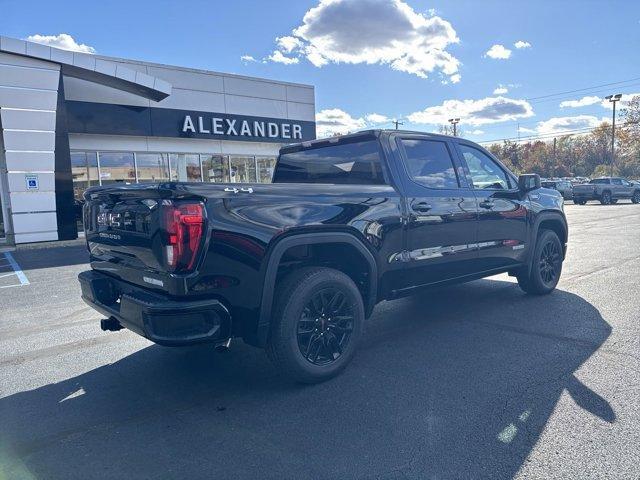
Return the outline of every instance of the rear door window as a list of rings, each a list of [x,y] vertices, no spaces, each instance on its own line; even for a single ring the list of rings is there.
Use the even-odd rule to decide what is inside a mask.
[[[445,142],[432,140],[403,138],[401,141],[405,154],[405,162],[409,177],[414,181],[429,188],[450,189],[454,189],[459,188],[459,183],[452,157],[447,145]]]
[[[376,140],[363,141],[316,147],[288,153],[281,154],[276,165],[273,181],[275,183],[316,183],[339,184],[365,184],[376,185],[385,184],[379,146]]]

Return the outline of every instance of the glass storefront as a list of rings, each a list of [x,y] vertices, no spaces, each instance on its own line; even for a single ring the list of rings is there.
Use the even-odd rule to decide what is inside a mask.
[[[146,183],[168,181],[179,181],[217,183],[271,183],[276,157],[172,153],[73,151],[71,155],[71,160],[76,211],[76,216],[81,223],[81,208],[83,201],[82,195],[89,186],[104,185],[118,182],[123,183]],[[0,236],[2,236],[2,224],[0,215]]]
[[[0,194],[0,239],[4,239],[5,237],[5,233],[4,220],[2,208],[2,199]]]
[[[227,156],[217,155],[201,155],[202,168],[204,181],[211,183],[220,183],[229,181],[229,164]]]
[[[140,183],[167,181],[169,178],[169,160],[167,154],[153,153],[137,153],[135,157],[137,169],[137,181]]]
[[[271,182],[275,165],[276,159],[275,157],[256,157],[257,178],[257,182],[262,183],[269,183]]]
[[[100,184],[103,185],[114,183],[136,183],[136,174],[135,169],[134,154],[129,152],[98,152],[99,164],[99,172]]]
[[[229,156],[230,164],[230,182],[235,183],[256,183],[256,166],[254,157],[234,156]]]
[[[198,182],[202,181],[202,173],[200,165],[200,155],[196,154],[170,154],[171,180],[178,181]]]

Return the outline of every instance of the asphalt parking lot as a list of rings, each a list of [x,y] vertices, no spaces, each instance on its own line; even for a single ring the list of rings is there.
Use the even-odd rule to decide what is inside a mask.
[[[81,302],[76,274],[86,268],[87,254],[81,246],[0,253],[0,479],[219,478],[509,479],[514,478],[639,479],[640,473],[640,205],[609,205],[566,206],[570,229],[569,251],[558,290],[546,297],[528,297],[505,275],[379,305],[369,322],[363,346],[346,372],[336,379],[317,386],[294,385],[279,376],[261,351],[237,342],[229,352],[220,355],[209,348],[171,349],[154,345],[128,331],[104,333],[99,329],[99,314]]]

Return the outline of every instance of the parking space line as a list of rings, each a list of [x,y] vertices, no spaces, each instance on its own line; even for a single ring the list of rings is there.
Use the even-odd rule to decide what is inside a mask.
[[[20,285],[11,285],[0,287],[1,288],[6,288],[14,286],[25,286],[30,284],[30,283],[23,271],[21,269],[19,265],[13,257],[10,252],[5,252],[4,255],[9,264],[13,269],[15,274],[20,282]]]

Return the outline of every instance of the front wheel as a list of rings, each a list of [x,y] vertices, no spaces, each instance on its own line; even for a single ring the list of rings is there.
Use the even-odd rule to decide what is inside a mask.
[[[352,358],[363,332],[364,316],[364,307],[362,297],[357,287],[350,277],[339,271],[333,269],[320,267],[310,267],[301,269],[287,276],[277,289],[274,315],[272,322],[267,350],[268,355],[277,368],[290,378],[303,383],[318,383],[333,377],[342,371]]]
[[[640,190],[636,190],[638,191],[635,191],[631,199],[632,203],[636,204],[640,203]]]
[[[529,294],[541,295],[550,293],[554,290],[559,280],[561,274],[563,257],[562,250],[562,246],[557,234],[551,230],[542,230],[538,236],[530,267],[528,272],[524,272],[517,276],[518,283],[522,290]]]
[[[612,201],[611,193],[607,191],[604,191],[601,196],[600,203],[603,205],[609,205],[613,202]]]

